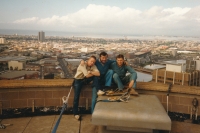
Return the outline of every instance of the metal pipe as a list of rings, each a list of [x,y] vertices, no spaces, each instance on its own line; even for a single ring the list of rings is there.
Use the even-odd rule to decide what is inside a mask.
[[[35,103],[33,99],[32,102],[32,112],[35,112]]]
[[[172,83],[170,83],[168,88],[167,99],[167,114],[168,112],[168,105],[169,95],[172,85]]]

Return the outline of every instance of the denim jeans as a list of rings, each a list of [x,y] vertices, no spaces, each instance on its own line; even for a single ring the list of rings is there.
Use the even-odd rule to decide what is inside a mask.
[[[126,84],[130,82],[132,80],[134,80],[134,83],[132,87],[135,88],[136,88],[136,83],[137,85],[136,81],[136,77],[135,79],[132,74],[130,74],[124,77],[118,77],[120,76],[116,73],[113,74],[113,79],[116,84],[117,84],[118,88],[118,89],[122,90],[124,88],[124,84]]]
[[[81,113],[78,111],[79,99],[80,95],[83,85],[89,84],[92,80],[93,81],[92,88],[92,103],[91,108],[91,112],[92,114],[96,103],[97,93],[97,89],[96,89],[98,85],[98,78],[100,78],[95,76],[93,77],[82,79],[75,79],[74,82],[73,87],[74,85],[74,96],[73,107],[73,111],[74,115],[77,115]]]
[[[109,69],[105,75],[101,75],[99,79],[99,87],[96,89],[99,90],[99,89],[102,90],[104,86],[109,87],[111,86],[112,82],[113,70]]]

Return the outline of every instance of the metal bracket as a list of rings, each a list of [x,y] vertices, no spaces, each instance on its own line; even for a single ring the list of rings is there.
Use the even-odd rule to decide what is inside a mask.
[[[69,99],[65,96],[63,96],[62,99],[64,104],[66,104],[68,100]]]

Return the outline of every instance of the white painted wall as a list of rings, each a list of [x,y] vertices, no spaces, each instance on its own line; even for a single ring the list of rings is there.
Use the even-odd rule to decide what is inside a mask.
[[[23,68],[23,62],[14,61],[10,61],[9,60],[8,65],[9,70],[12,65],[13,69],[15,69],[15,67],[18,67],[18,70],[22,70]]]
[[[200,72],[200,60],[196,60],[196,70],[199,70]]]
[[[166,71],[179,72],[185,72],[186,70],[186,64],[178,65],[170,64],[166,64]]]

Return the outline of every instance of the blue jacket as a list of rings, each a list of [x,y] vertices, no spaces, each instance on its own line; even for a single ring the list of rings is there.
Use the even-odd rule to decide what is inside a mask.
[[[112,60],[109,60],[109,58],[105,64],[103,64],[101,63],[99,59],[98,60],[97,59],[95,64],[99,71],[101,76],[105,75],[110,67],[110,65],[114,62],[116,61]]]

